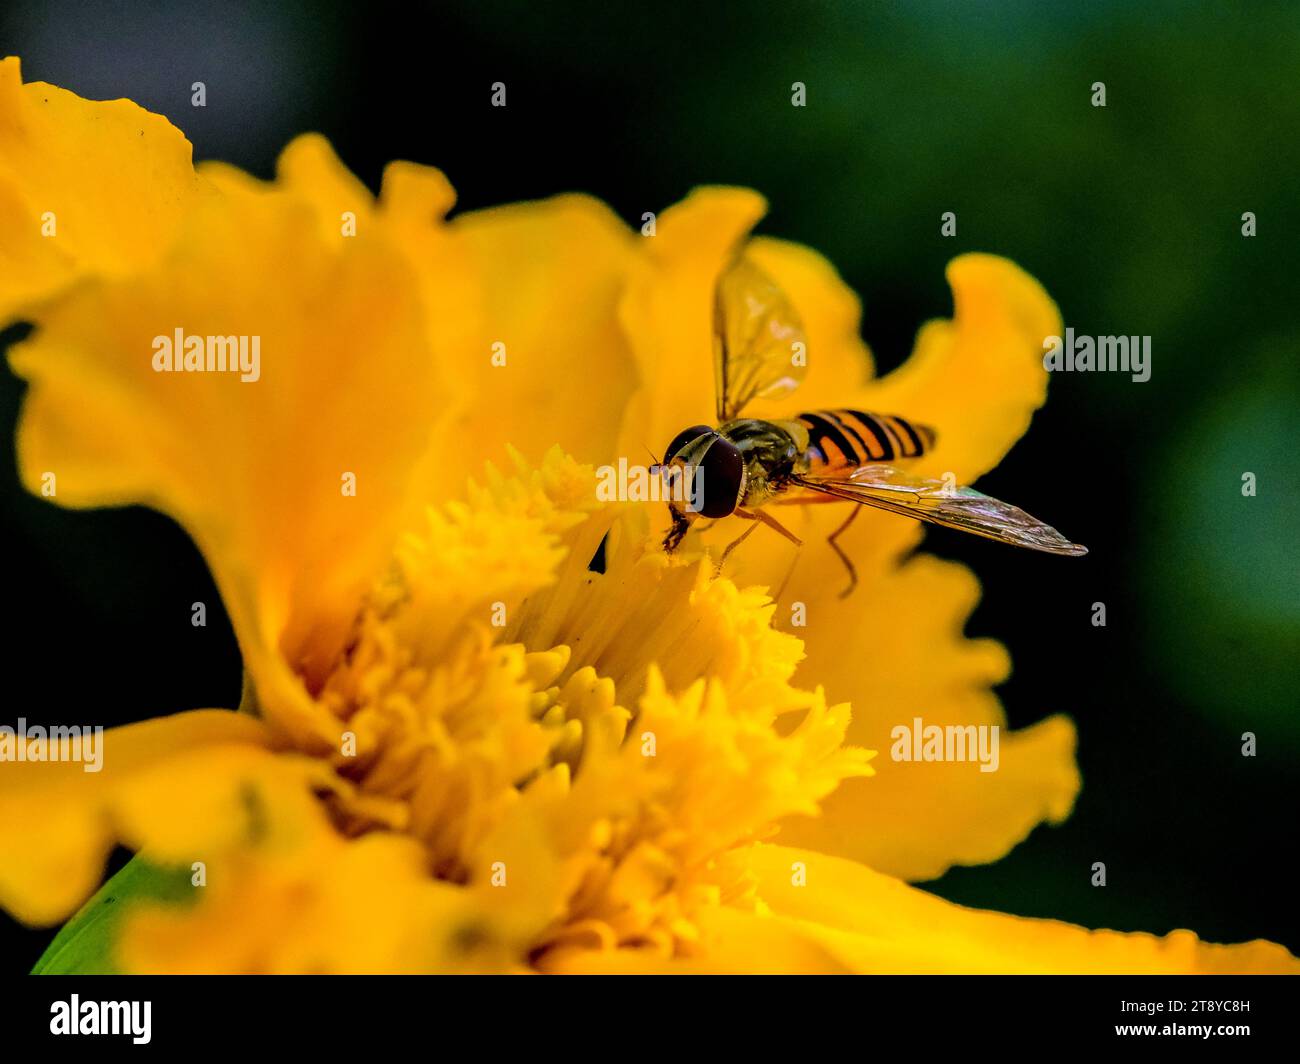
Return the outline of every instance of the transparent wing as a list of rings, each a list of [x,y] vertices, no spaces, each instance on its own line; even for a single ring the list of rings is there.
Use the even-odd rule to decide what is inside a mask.
[[[1086,548],[1067,539],[1054,529],[1016,507],[966,487],[951,487],[944,481],[917,477],[884,464],[869,464],[835,475],[796,475],[792,482],[811,491],[859,503],[1010,544],[1055,554],[1075,556],[1087,554]]]
[[[780,287],[748,259],[741,255],[720,276],[715,293],[714,328],[715,381],[718,423],[730,422],[752,399],[780,397],[796,388],[806,373],[806,339],[799,317]]]

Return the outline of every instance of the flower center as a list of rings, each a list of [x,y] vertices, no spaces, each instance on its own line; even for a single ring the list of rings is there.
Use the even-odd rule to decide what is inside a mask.
[[[797,639],[772,630],[767,596],[714,578],[708,558],[685,563],[656,552],[637,511],[596,503],[594,474],[555,453],[538,472],[512,479],[493,477],[464,504],[429,512],[426,532],[407,538],[359,617],[350,646],[320,695],[345,730],[335,769],[351,786],[333,804],[340,826],[351,835],[382,827],[407,832],[424,845],[434,876],[473,888],[520,884],[546,918],[538,948],[582,938],[588,945],[643,944],[673,952],[689,945],[694,907],[744,888],[724,856],[738,844],[768,835],[783,815],[816,812],[817,802],[847,776],[869,773],[866,753],[841,746],[849,712],[788,683],[803,648]],[[605,573],[586,568],[608,532]]]

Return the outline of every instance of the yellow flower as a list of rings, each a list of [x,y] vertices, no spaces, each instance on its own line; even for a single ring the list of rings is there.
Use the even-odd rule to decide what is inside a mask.
[[[1070,722],[1054,717],[1004,740],[999,773],[873,759],[891,725],[920,707],[937,723],[1006,724],[990,688],[1007,673],[1003,649],[960,636],[979,589],[965,568],[909,553],[921,531],[888,515],[863,515],[849,543],[863,583],[841,603],[839,569],[820,537],[839,507],[807,507],[803,550],[756,536],[716,575],[716,533],[693,534],[680,557],[659,550],[661,512],[597,499],[594,464],[641,452],[710,415],[710,295],[725,258],[745,241],[764,204],[745,190],[703,189],[663,215],[654,240],[635,239],[599,202],[575,196],[445,219],[453,194],[437,171],[395,162],[375,200],[315,136],[290,144],[270,185],[220,165],[191,170],[183,137],[129,103],[91,104],[44,85],[22,85],[12,59],[0,67],[0,322],[22,315],[38,327],[10,356],[29,386],[17,437],[23,482],[74,508],[144,502],[176,518],[205,553],[234,623],[249,679],[243,711],[197,710],[116,729],[104,736],[102,772],[84,773],[63,743],[32,739],[0,773],[0,904],[29,924],[63,921],[97,888],[111,846],[125,843],[153,868],[180,870],[191,904],[160,903],[129,891],[108,953],[77,961],[64,938],[46,966],[177,972],[510,971],[1296,971],[1296,959],[1272,943],[1212,947],[1181,931],[1162,939],[967,910],[905,885],[957,865],[996,860],[1038,823],[1066,817],[1079,786]],[[825,261],[807,249],[760,238],[747,248],[799,306],[813,355],[800,403],[883,407],[936,425],[943,442],[932,467],[970,479],[994,465],[1024,430],[1046,391],[1037,338],[1056,329],[1056,310],[1037,284],[1004,259],[967,255],[951,265],[955,318],[924,327],[911,362],[879,381],[857,334],[858,304]],[[259,337],[260,373],[154,371],[151,343],[180,329],[184,336]],[[808,605],[809,627],[788,632],[767,587]],[[57,215],[57,236],[38,237],[45,212]]]

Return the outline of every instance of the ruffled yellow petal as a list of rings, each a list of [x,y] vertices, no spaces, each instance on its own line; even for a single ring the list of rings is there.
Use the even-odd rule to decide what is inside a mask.
[[[818,818],[792,820],[783,826],[782,841],[861,861],[880,871],[911,880],[935,878],[954,865],[996,861],[1040,822],[1058,823],[1068,816],[1081,782],[1074,758],[1074,727],[1060,715],[1019,731],[1011,731],[991,687],[1004,680],[1010,668],[1004,649],[994,641],[964,639],[962,629],[979,596],[978,584],[965,567],[920,555],[899,566],[867,571],[862,585],[848,600],[838,598],[839,582],[805,589],[808,632],[801,675],[818,678],[834,698],[850,700],[854,710],[848,740],[880,751],[872,780],[849,780],[826,801]],[[966,762],[893,760],[894,728],[914,729],[918,717],[923,725],[998,728],[997,768],[984,772],[973,754]],[[863,536],[845,536],[852,557]]]
[[[203,163],[199,170],[218,190],[271,194],[284,191],[312,207],[323,242],[333,246],[345,245],[362,234],[377,238],[404,255],[419,292],[432,361],[430,383],[439,400],[428,421],[428,445],[409,475],[408,508],[397,526],[407,528],[418,522],[421,510],[431,498],[462,494],[468,473],[481,469],[481,462],[500,455],[476,454],[469,463],[461,456],[467,437],[461,428],[467,410],[483,408],[466,371],[482,351],[486,300],[485,283],[469,240],[444,221],[456,198],[450,183],[439,170],[401,160],[386,165],[378,199],[344,165],[326,139],[318,134],[303,134],[288,144],[277,161],[275,182],[263,182],[233,166],[217,162]]]
[[[318,134],[304,134],[295,138],[284,148],[276,162],[276,179],[271,182],[264,182],[229,164],[211,161],[200,164],[200,172],[220,190],[238,193],[286,191],[309,204],[315,212],[323,239],[343,241],[365,232],[375,220],[374,197],[360,180],[347,169],[326,139]]]
[[[156,792],[157,772],[175,759],[198,756],[198,764],[207,765],[209,757],[265,757],[266,730],[249,716],[226,711],[210,710],[185,713],[102,732],[99,771],[86,772],[88,752],[68,738],[54,744],[29,742],[25,762],[8,761],[0,773],[0,820],[6,827],[0,834],[0,906],[30,924],[49,924],[67,917],[98,885],[108,853],[116,841],[156,841],[159,834],[147,825],[182,825],[198,834],[221,828],[218,820],[185,820],[187,804],[193,812],[196,780],[183,775],[170,777],[171,788]]]
[[[430,353],[433,357],[431,384],[439,399],[429,422],[429,446],[410,475],[409,511],[398,525],[411,527],[430,498],[461,495],[468,473],[477,472],[483,462],[504,458],[503,447],[479,447],[487,442],[476,435],[485,426],[471,423],[471,411],[483,411],[485,400],[468,369],[481,361],[490,275],[485,275],[470,239],[444,221],[455,202],[455,192],[441,171],[401,160],[386,165],[378,199],[343,165],[327,140],[318,134],[304,134],[294,139],[279,156],[275,182],[263,182],[228,164],[208,162],[199,169],[220,190],[269,193],[284,190],[312,206],[323,242],[332,245],[345,244],[363,233],[378,237],[405,256],[421,297]],[[531,422],[525,418],[493,419],[493,430]],[[467,440],[475,441],[474,461],[466,461],[463,452]]]
[[[764,417],[789,417],[797,411],[853,406],[852,398],[859,394],[873,376],[872,355],[860,335],[861,301],[824,256],[803,245],[762,237],[747,242],[745,254],[778,284],[797,311],[807,339],[807,375],[794,393],[777,401],[756,401],[745,415]]]
[[[119,276],[153,263],[170,245],[180,223],[200,195],[201,183],[191,165],[191,144],[170,122],[126,100],[91,102],[44,82],[23,84],[18,58],[0,61],[0,325],[31,310],[38,303],[84,276],[100,274]]]
[[[1262,940],[1231,946],[1203,943],[1190,931],[1180,930],[1163,937],[1148,934],[1095,931],[1055,921],[1024,918],[960,907],[849,861],[779,846],[753,846],[748,859],[762,908],[769,909],[774,919],[802,932],[842,964],[858,972],[913,974],[998,973],[1152,974],[1269,973],[1300,974],[1300,961],[1282,947]]]
[[[754,191],[736,188],[701,188],[659,216],[656,236],[643,237],[643,251],[629,280],[621,303],[620,317],[639,368],[641,385],[628,407],[619,453],[640,462],[647,447],[661,461],[663,447],[686,426],[714,421],[713,319],[714,293],[717,278],[765,210],[765,201]]]
[[[939,431],[935,450],[918,463],[917,470],[935,476],[951,471],[959,483],[968,484],[996,465],[1027,429],[1032,415],[1046,397],[1047,373],[1043,365],[1044,337],[1061,333],[1060,313],[1039,283],[1009,260],[986,254],[965,254],[953,260],[946,271],[954,301],[953,319],[929,322],[919,331],[913,356],[896,371],[864,387],[847,405],[906,416]]]
[[[467,412],[486,399],[475,392],[472,365],[483,357],[483,335],[487,327],[488,282],[476,259],[473,243],[455,226],[443,221],[455,202],[455,192],[440,170],[399,160],[385,166],[379,198],[378,224],[384,236],[403,252],[413,271],[425,311],[425,326],[436,367],[439,401],[426,453],[412,475],[411,503],[421,507],[434,498],[462,495],[468,474],[477,473],[485,461],[502,459],[500,447],[479,452],[477,439],[460,431]],[[514,417],[496,420],[496,427]]]
[[[32,338],[11,350],[13,368],[31,383],[18,432],[19,462],[25,485],[71,507],[143,502],[175,517],[189,531],[211,564],[267,716],[307,743],[323,724],[297,677],[315,685],[335,656],[363,592],[391,549],[415,464],[426,450],[435,405],[434,370],[417,283],[402,254],[376,234],[325,240],[310,205],[288,193],[255,193],[228,186],[189,218],[183,236],[158,267],[131,280],[90,283],[51,309]],[[186,337],[247,337],[260,343],[260,364],[252,373],[155,371],[156,336],[171,339],[179,328]]]
[[[617,318],[618,298],[634,257],[637,239],[599,200],[570,194],[549,200],[467,213],[454,220],[452,231],[468,245],[471,267],[483,286],[486,318],[476,342],[453,369],[465,399],[442,438],[444,464],[460,469],[471,454],[476,469],[482,461],[505,462],[509,446],[534,463],[556,444],[580,461],[601,464],[612,461],[622,413],[636,383],[636,368]]]

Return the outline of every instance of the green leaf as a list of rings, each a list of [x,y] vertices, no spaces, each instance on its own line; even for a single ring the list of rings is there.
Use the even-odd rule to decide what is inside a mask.
[[[115,953],[115,943],[123,915],[137,902],[144,901],[192,905],[194,898],[190,869],[182,867],[166,868],[151,864],[137,855],[114,876],[110,878],[62,928],[33,968],[31,974],[120,974]]]

